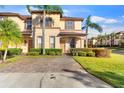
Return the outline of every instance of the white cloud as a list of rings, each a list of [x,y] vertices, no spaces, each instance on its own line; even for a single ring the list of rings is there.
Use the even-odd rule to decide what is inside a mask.
[[[118,23],[118,20],[114,19],[101,17],[97,16],[92,16],[91,19],[93,22],[98,22],[105,23],[109,24]]]
[[[109,24],[114,23],[118,23],[118,20],[114,19],[106,19],[105,23],[111,23]]]
[[[124,15],[121,17],[124,18]]]
[[[96,36],[101,34],[102,35],[106,34],[104,33],[109,34],[113,32],[117,32],[122,31],[124,30],[124,27],[122,26],[110,26],[112,27],[105,25],[101,25],[103,29],[103,31],[104,32],[100,33],[97,31],[93,29],[89,29],[89,33],[88,37],[91,38],[92,37],[96,37]]]

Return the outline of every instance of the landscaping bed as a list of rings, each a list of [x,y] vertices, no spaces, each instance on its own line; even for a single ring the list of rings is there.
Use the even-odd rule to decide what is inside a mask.
[[[45,49],[45,55],[50,55],[55,56],[55,55],[59,56],[62,55],[62,49],[52,48],[48,48],[50,49]],[[30,52],[26,54],[28,55],[35,56],[42,55],[43,53],[43,49],[41,48],[32,48],[28,51]]]
[[[111,50],[110,49],[102,48],[74,48],[70,49],[70,54],[73,56],[85,56],[96,57],[94,56],[99,57],[111,57]]]
[[[103,58],[93,57],[89,57],[73,56],[73,57],[80,65],[90,73],[110,84],[115,87],[124,87],[124,56],[122,55],[116,54],[112,54],[110,58]]]

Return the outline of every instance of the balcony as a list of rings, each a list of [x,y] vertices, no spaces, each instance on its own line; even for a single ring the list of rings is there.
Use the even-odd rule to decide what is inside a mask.
[[[24,35],[31,36],[32,34],[32,30],[25,30],[21,33]]]

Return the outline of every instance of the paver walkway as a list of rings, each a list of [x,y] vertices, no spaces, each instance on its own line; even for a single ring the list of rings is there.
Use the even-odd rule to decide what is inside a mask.
[[[9,66],[5,68],[0,69],[0,87],[14,87],[35,88],[56,88],[80,88],[91,87],[95,87],[102,88],[111,87],[111,86],[97,78],[88,73],[84,70],[83,70],[79,64],[75,62],[72,58],[68,56],[63,56],[65,57],[49,58],[28,58],[26,57],[20,60],[16,63]]]

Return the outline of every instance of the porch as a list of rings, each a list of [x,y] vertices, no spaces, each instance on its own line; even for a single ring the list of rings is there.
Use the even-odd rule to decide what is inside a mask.
[[[59,37],[60,35],[60,47],[63,51],[63,53],[69,53],[70,51],[69,52],[70,48],[84,48],[84,38],[85,34],[83,33],[69,32],[60,32]]]

